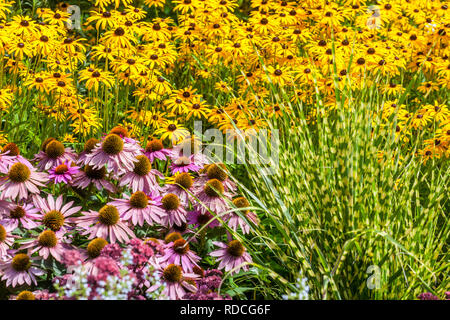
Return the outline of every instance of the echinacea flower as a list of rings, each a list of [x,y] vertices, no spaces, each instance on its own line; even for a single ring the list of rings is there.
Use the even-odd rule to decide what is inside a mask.
[[[207,224],[208,229],[209,228],[213,228],[217,227],[221,225],[219,221],[215,219],[213,215],[207,211],[202,213],[202,212],[195,210],[187,213],[187,223],[194,226],[192,227],[195,228],[200,228]]]
[[[14,287],[17,285],[22,285],[25,283],[29,285],[33,283],[37,286],[36,276],[40,276],[44,274],[44,271],[32,265],[37,258],[30,258],[30,256],[24,253],[19,253],[3,262],[0,261],[0,270],[3,271],[2,280],[6,280],[6,285],[7,287],[11,286]]]
[[[216,163],[205,166],[204,172],[200,174],[198,178],[195,182],[195,187],[201,186],[205,184],[208,180],[215,179],[219,180],[224,186],[224,190],[233,193],[237,188],[234,182],[230,180],[227,169],[225,165],[221,163]]]
[[[116,192],[116,187],[110,182],[106,180],[107,170],[106,172],[106,167],[102,167],[97,169],[95,169],[87,164],[82,171],[81,169],[73,178],[71,185],[82,189],[86,189],[91,184],[95,186],[98,191],[102,190],[103,188],[113,193]]]
[[[119,212],[120,216],[123,221],[130,221],[134,225],[143,226],[145,220],[150,226],[156,223],[160,223],[161,216],[165,215],[164,212],[160,207],[162,197],[154,193],[147,194],[142,191],[137,191],[130,196],[124,194],[124,199],[116,199],[108,204],[115,206]]]
[[[64,244],[62,241],[63,233],[60,232],[56,233],[51,230],[45,230],[35,239],[33,239],[22,242],[21,250],[28,249],[28,254],[32,255],[36,252],[44,259],[48,259],[49,256],[51,256],[61,263],[62,259],[62,256],[65,249]]]
[[[164,214],[161,218],[161,224],[167,227],[171,227],[175,224],[179,226],[186,222],[186,213],[185,209],[181,206],[179,198],[174,194],[171,193],[164,196],[161,201],[162,207],[164,210]]]
[[[29,167],[24,163],[16,162],[9,169],[7,176],[0,178],[0,199],[9,199],[13,200],[16,199],[19,201],[23,199],[28,199],[29,193],[34,194],[40,193],[39,187],[43,187],[47,179],[47,174],[42,172],[37,172],[35,168]]]
[[[0,224],[0,258],[2,258],[7,255],[7,250],[11,247],[14,242],[14,239],[16,237],[9,232],[14,229],[9,228],[6,228],[4,225]]]
[[[34,205],[39,209],[41,213],[40,218],[42,225],[51,230],[55,232],[62,230],[65,230],[68,225],[69,220],[68,217],[80,211],[82,207],[79,206],[73,207],[72,206],[74,202],[72,201],[64,205],[63,204],[63,196],[61,195],[55,200],[50,193],[46,199],[39,197],[34,197],[33,200]]]
[[[194,181],[190,174],[185,172],[180,173],[176,173],[174,177],[167,179],[167,183],[164,190],[165,193],[172,193],[176,195],[180,198],[180,201],[183,206],[187,206],[191,197],[188,191],[192,193],[194,192],[193,188]]]
[[[206,182],[203,187],[198,189],[195,195],[199,200],[194,204],[194,208],[202,213],[208,212],[208,208],[214,213],[219,215],[228,210],[229,206],[224,197],[230,198],[231,194],[225,191],[222,182],[217,179],[211,179]],[[223,217],[224,219],[227,217]]]
[[[239,197],[232,200],[233,203],[242,213],[247,219],[255,224],[259,222],[256,214],[245,208],[251,207],[249,201],[244,197]],[[228,218],[227,224],[233,231],[237,231],[238,225],[241,229],[243,234],[248,234],[250,230],[249,224],[240,216],[235,212],[231,212]]]
[[[170,164],[171,173],[174,174],[178,172],[190,172],[188,171],[197,172],[202,168],[202,165],[196,164],[194,160],[194,155],[192,155],[188,157],[183,156],[174,158],[172,159],[173,161],[171,165]]]
[[[89,212],[83,212],[84,216],[77,218],[77,225],[85,230],[84,235],[89,235],[88,239],[92,239],[98,237],[105,239],[109,239],[111,244],[116,242],[116,240],[127,243],[131,237],[135,237],[134,233],[121,221],[118,209],[112,205],[104,205],[98,212],[90,210]]]
[[[193,283],[194,280],[198,279],[198,275],[194,273],[184,273],[180,265],[171,264],[163,268],[160,266],[155,270],[156,274],[160,276],[164,285],[164,289],[161,293],[166,296],[172,300],[182,299],[187,292],[187,291],[194,292],[198,289],[196,287]],[[162,283],[157,283],[146,290],[150,292],[154,291],[160,287]]]
[[[167,157],[172,155],[172,151],[169,149],[165,149],[161,140],[157,139],[152,139],[154,140],[149,141],[143,151],[145,155],[152,162],[156,159],[163,160],[163,161],[167,159]]]
[[[137,143],[133,143],[125,138],[121,138],[118,134],[111,133],[104,137],[100,143],[98,143],[91,153],[86,156],[85,164],[91,166],[95,169],[100,169],[106,165],[107,167],[118,175],[120,175],[128,171],[132,171],[134,168],[134,162],[136,161],[136,157],[141,154],[141,150]]]
[[[32,165],[27,159],[20,155],[20,151],[18,146],[14,143],[10,142],[5,145],[1,150],[0,157],[0,173],[7,174],[9,170],[10,166],[17,162],[18,162],[22,163],[26,165],[31,169]]]
[[[93,238],[89,243],[85,251],[77,251],[75,258],[80,258],[82,262],[83,267],[86,271],[88,275],[94,274],[98,273],[97,272],[95,264],[95,259],[100,256],[103,249],[109,243],[105,239],[101,238]],[[64,259],[67,255],[68,249],[64,254]],[[71,263],[70,258],[69,259],[68,263]]]
[[[72,164],[66,161],[61,164],[49,170],[49,174],[48,178],[54,182],[56,184],[63,182],[63,183],[68,184],[72,181],[74,175],[79,172],[79,167],[77,166],[73,166]]]
[[[133,192],[142,191],[146,193],[156,192],[160,192],[164,189],[159,186],[155,176],[158,176],[163,179],[165,177],[157,170],[151,168],[151,163],[149,159],[144,155],[138,155],[134,164],[134,168],[130,171],[125,174],[120,181],[120,186],[128,185]]]
[[[38,226],[35,220],[41,217],[37,214],[39,211],[39,209],[35,208],[32,203],[13,203],[1,200],[0,201],[0,213],[2,216],[0,221],[4,226],[8,228],[15,229],[20,226],[26,229],[32,229]]]
[[[89,138],[91,139],[87,140],[84,146],[83,150],[78,156],[77,160],[77,164],[79,164],[81,165],[85,163],[87,157],[93,150],[100,141],[98,139],[94,138]]]
[[[164,255],[158,259],[158,262],[164,267],[169,264],[173,264],[180,265],[184,272],[192,272],[194,267],[194,266],[198,266],[198,262],[200,259],[190,248],[189,244],[183,239],[177,239],[166,246]]]
[[[48,138],[44,143],[40,152],[36,154],[33,160],[38,161],[38,165],[37,166],[39,170],[47,170],[58,165],[67,161],[71,162],[75,162],[75,154],[71,148],[65,148],[63,144],[59,141],[53,138]]]
[[[231,274],[239,272],[241,268],[245,271],[249,270],[249,266],[245,263],[251,263],[252,261],[251,257],[246,251],[245,247],[237,240],[231,240],[228,244],[220,242],[214,241],[212,243],[221,248],[210,253],[211,256],[216,257],[220,261],[218,269],[225,269],[226,272],[230,271]]]
[[[25,290],[23,291],[22,291],[17,295],[16,300],[36,300],[35,294],[34,296],[33,292],[32,292]]]

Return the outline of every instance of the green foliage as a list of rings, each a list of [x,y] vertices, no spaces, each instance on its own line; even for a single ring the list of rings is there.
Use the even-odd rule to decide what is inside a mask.
[[[351,91],[343,91],[336,110],[324,117],[319,117],[316,124],[306,123],[303,104],[291,104],[283,91],[274,87],[271,94],[284,109],[290,108],[293,112],[272,123],[272,128],[280,131],[279,166],[274,175],[265,175],[263,158],[257,165],[246,164],[248,181],[239,185],[259,210],[261,222],[255,230],[255,238],[245,242],[256,263],[266,266],[262,273],[267,273],[273,283],[264,294],[277,298],[290,290],[300,270],[308,279],[311,299],[415,299],[420,292],[429,291],[442,298],[449,287],[448,271],[450,266],[448,248],[450,234],[448,193],[450,167],[445,159],[433,159],[424,164],[415,154],[415,147],[423,140],[419,131],[406,145],[397,140],[395,135],[396,119],[392,119],[392,127],[381,126],[381,119],[377,117],[384,101],[373,88],[366,88],[360,98],[353,98]],[[376,266],[380,272],[380,288],[369,290],[368,281],[374,275],[369,266]],[[343,103],[348,99],[348,107]]]

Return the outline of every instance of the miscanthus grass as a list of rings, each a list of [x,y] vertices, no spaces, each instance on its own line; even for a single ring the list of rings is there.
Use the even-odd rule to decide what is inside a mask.
[[[245,243],[255,261],[255,286],[263,296],[277,298],[302,294],[296,283],[300,271],[306,279],[310,299],[415,299],[421,292],[428,291],[442,297],[449,288],[449,267],[448,240],[450,235],[448,194],[450,168],[446,159],[432,159],[425,161],[417,155],[418,146],[424,140],[419,129],[405,144],[398,139],[395,113],[391,116],[390,125],[382,125],[381,116],[385,98],[372,86],[368,85],[357,95],[343,88],[336,109],[314,122],[305,120],[305,104],[290,102],[283,90],[273,85],[271,95],[283,110],[292,110],[270,123],[272,132],[279,130],[278,155],[272,154],[272,160],[278,157],[278,164],[272,162],[273,174],[267,174],[268,159],[259,156],[254,144],[246,143],[248,155],[252,155],[253,164],[244,163],[247,181],[240,175],[236,180],[253,204],[262,222],[254,229],[255,237]],[[403,100],[410,92],[405,92],[398,100]],[[314,108],[321,112],[320,101]],[[269,140],[269,149],[276,150]]]

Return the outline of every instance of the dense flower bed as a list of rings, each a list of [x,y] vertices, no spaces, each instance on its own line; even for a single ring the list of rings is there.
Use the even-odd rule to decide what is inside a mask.
[[[197,152],[186,156],[183,147],[195,145],[195,140],[187,139],[170,149],[165,148],[160,140],[150,140],[143,149],[139,142],[129,137],[125,128],[117,127],[99,140],[89,139],[82,152],[77,153],[51,137],[42,144],[41,151],[30,161],[20,155],[19,148],[13,143],[6,144],[0,155],[0,229],[1,277],[9,288],[36,289],[35,297],[42,299],[78,298],[155,299],[218,299],[227,297],[216,291],[221,285],[224,272],[232,274],[248,270],[252,259],[239,240],[233,238],[228,230],[249,233],[251,224],[258,222],[256,215],[249,210],[250,203],[239,194],[236,185],[229,177],[224,164],[208,163],[197,147]],[[40,284],[43,279],[54,282],[58,291],[42,288]],[[166,176],[157,167],[165,169]]]

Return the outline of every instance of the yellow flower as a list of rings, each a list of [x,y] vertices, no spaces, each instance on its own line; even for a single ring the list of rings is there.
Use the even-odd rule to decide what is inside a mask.
[[[88,68],[84,69],[80,72],[79,80],[86,81],[86,86],[88,90],[92,90],[92,89],[96,92],[98,92],[100,84],[106,85],[104,86],[108,88],[113,87],[114,80],[113,76],[109,72],[101,70],[97,68],[93,67]]]
[[[68,134],[68,133],[64,135],[61,142],[66,143],[72,143],[74,144],[79,142],[76,137],[73,136],[73,134]]]
[[[193,102],[189,104],[187,108],[185,109],[185,113],[187,113],[186,120],[188,120],[192,117],[199,119],[204,118],[206,118],[209,111],[209,107],[206,102],[196,98]]]
[[[163,125],[161,128],[157,129],[154,133],[154,135],[160,135],[161,140],[163,140],[167,139],[171,140],[173,144],[175,144],[185,138],[185,137],[189,135],[189,131],[175,120],[167,120]]]

